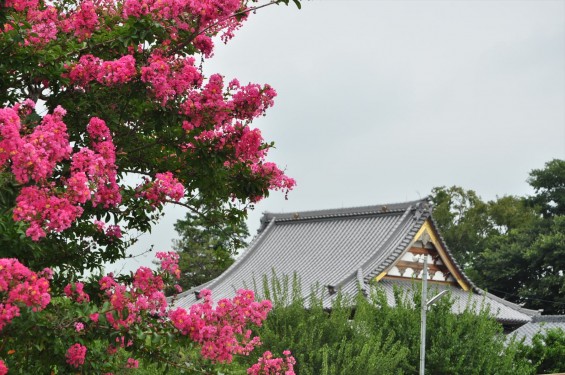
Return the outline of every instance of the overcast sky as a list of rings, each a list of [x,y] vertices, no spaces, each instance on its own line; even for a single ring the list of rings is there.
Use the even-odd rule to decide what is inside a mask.
[[[229,79],[238,78],[240,82],[269,83],[278,91],[275,107],[253,125],[260,128],[266,140],[277,144],[268,156],[299,183],[286,201],[280,192],[259,203],[249,216],[248,225],[252,234],[256,232],[262,212],[290,212],[398,202],[426,197],[433,187],[457,185],[474,190],[486,200],[505,195],[525,195],[533,193],[525,181],[529,171],[554,158],[565,159],[565,0],[497,1],[320,0],[303,2],[302,11],[293,6],[271,6],[254,13],[228,45],[218,44],[214,57],[205,62],[205,74],[220,73]],[[150,235],[146,235],[132,253],[137,254],[154,243],[156,250],[170,249],[172,239],[177,237],[172,224],[185,215],[181,209],[167,209],[168,214]],[[148,262],[148,256],[129,259],[125,269],[133,269]],[[108,271],[122,269],[121,263]]]

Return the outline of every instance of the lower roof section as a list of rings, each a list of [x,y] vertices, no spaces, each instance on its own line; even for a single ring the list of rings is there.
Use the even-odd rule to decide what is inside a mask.
[[[538,333],[544,334],[546,331],[554,329],[559,329],[565,332],[565,315],[544,315],[542,316],[537,316],[533,317],[531,321],[517,329],[517,330],[513,332],[513,336],[518,340],[524,339],[524,343],[529,346],[532,342],[532,338]]]

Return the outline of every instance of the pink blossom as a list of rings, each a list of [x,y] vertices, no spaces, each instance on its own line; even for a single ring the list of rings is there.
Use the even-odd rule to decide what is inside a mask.
[[[84,330],[84,326],[85,327],[83,323],[79,322],[75,322],[74,326],[77,333],[78,332],[82,332],[80,331]]]
[[[181,272],[179,268],[178,263],[180,257],[178,253],[170,251],[171,252],[157,252],[156,256],[161,262],[161,268],[163,271],[175,276],[178,280],[180,277]]]
[[[149,65],[141,68],[141,78],[143,82],[149,83],[154,94],[157,99],[161,100],[162,105],[165,105],[168,101],[180,96],[185,93],[191,88],[200,86],[203,77],[194,65],[195,60],[191,57],[183,59],[175,58],[163,57],[159,51],[151,55],[149,59]]]
[[[76,368],[84,364],[87,351],[86,347],[80,344],[76,343],[70,347],[67,351],[66,356],[67,360],[66,360],[68,364]]]
[[[129,54],[113,61],[104,61],[100,66],[97,73],[96,78],[98,82],[108,86],[125,83],[131,80],[137,73],[135,66],[135,58]]]
[[[64,289],[64,292],[67,297],[72,299],[76,301],[78,303],[89,302],[90,298],[88,294],[84,292],[83,287],[84,289],[84,284],[80,282],[77,282],[73,284],[67,284]]]
[[[69,67],[69,71],[68,76],[73,83],[83,87],[87,87],[94,81],[107,86],[111,86],[126,83],[130,81],[137,75],[136,62],[135,58],[130,55],[123,56],[116,60],[105,61],[92,55],[83,55],[79,60],[79,62]]]
[[[67,32],[73,31],[77,37],[78,40],[81,41],[90,37],[94,31],[98,28],[99,24],[98,16],[96,12],[96,7],[92,1],[85,1],[80,4],[78,9],[69,19]]]
[[[271,351],[266,351],[258,361],[258,363],[254,365],[247,370],[247,374],[252,375],[295,375],[294,366],[296,362],[290,351],[286,350],[282,352],[285,358],[273,358]]]
[[[121,228],[117,225],[110,225],[105,232],[106,236],[116,238],[118,239],[122,237],[122,235]]]
[[[21,12],[22,12],[27,9],[34,9],[38,8],[39,0],[7,0],[5,4],[5,6],[9,7],[13,7],[16,11]]]
[[[101,221],[97,220],[94,220],[94,224],[98,232],[103,232],[105,227],[105,223]]]
[[[30,222],[30,226],[26,232],[34,241],[46,235],[44,229],[60,232],[70,227],[73,222],[82,214],[84,208],[74,205],[67,197],[60,197],[52,195],[49,189],[45,188],[41,189],[34,186],[27,186],[22,189],[19,196],[16,199],[16,206],[13,214],[14,220]]]
[[[0,362],[0,375],[6,375],[8,373],[8,369],[4,362],[1,359]]]
[[[48,5],[42,10],[33,9],[28,12],[27,19],[32,26],[31,34],[26,38],[26,43],[42,46],[48,43],[48,42],[57,38],[58,27],[58,9],[51,5]]]
[[[86,128],[87,132],[91,138],[95,141],[101,141],[111,139],[111,135],[109,129],[106,124],[103,120],[97,117],[92,117],[89,122]]]
[[[11,258],[0,258],[0,296],[3,296],[0,300],[0,332],[6,324],[21,314],[19,305],[23,304],[29,307],[34,311],[42,310],[50,303],[49,282],[45,277],[40,277],[22,264],[18,260]]]
[[[132,358],[128,358],[126,366],[126,368],[138,368],[139,366],[139,362],[136,360]]]
[[[85,87],[91,82],[95,80],[98,74],[98,70],[102,60],[92,55],[82,55],[78,62],[71,67],[68,75],[71,81],[76,84]]]
[[[164,173],[157,173],[153,182],[146,180],[145,184],[138,187],[141,192],[139,195],[146,199],[154,206],[164,203],[168,198],[173,200],[178,201],[184,196],[184,186],[175,178],[171,172]]]
[[[214,45],[212,39],[208,36],[200,34],[195,38],[194,42],[194,46],[207,58],[212,57]]]
[[[191,307],[189,312],[179,307],[168,314],[171,322],[182,334],[187,335],[194,341],[201,345],[201,355],[216,362],[230,362],[234,354],[247,354],[256,346],[260,344],[259,337],[251,337],[251,330],[243,328],[249,323],[260,325],[272,307],[269,301],[255,302],[253,291],[239,290],[234,300],[220,300],[216,308],[212,308],[211,294],[209,290],[203,290],[200,295],[204,301]]]

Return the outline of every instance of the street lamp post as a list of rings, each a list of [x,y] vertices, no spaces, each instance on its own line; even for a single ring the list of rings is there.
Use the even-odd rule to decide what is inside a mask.
[[[424,256],[424,262],[422,278],[421,309],[421,325],[420,340],[421,344],[420,349],[420,368],[419,375],[425,375],[425,359],[426,337],[426,318],[427,308],[433,304],[438,299],[447,292],[447,290],[443,290],[427,302],[427,289],[428,267],[428,256],[426,253]]]

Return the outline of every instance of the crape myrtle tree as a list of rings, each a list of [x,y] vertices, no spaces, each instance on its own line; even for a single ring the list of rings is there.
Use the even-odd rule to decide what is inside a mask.
[[[99,276],[86,281],[78,278],[86,271],[97,275],[104,263],[121,259],[137,234],[149,231],[167,203],[177,204],[198,215],[220,217],[227,222],[240,222],[249,206],[268,195],[271,190],[289,191],[296,183],[265,157],[272,144],[264,141],[259,130],[250,125],[272,105],[276,92],[268,84],[243,84],[216,74],[204,76],[200,64],[213,54],[214,42],[229,40],[254,9],[290,0],[261,3],[243,0],[0,0],[0,336],[0,374],[10,373],[103,373],[137,365],[136,355],[171,365],[181,365],[206,374],[212,364],[230,362],[234,354],[247,354],[258,342],[245,327],[250,323],[260,324],[269,309],[269,302],[255,302],[252,293],[242,290],[233,301],[222,301],[213,309],[210,295],[204,291],[202,303],[188,310],[168,308],[162,292],[166,282],[173,282],[179,274],[175,253],[159,253],[163,268],[157,273],[142,267],[129,277]],[[292,358],[287,354],[286,359],[264,359],[249,372],[292,369]],[[177,345],[200,355],[179,361]],[[119,350],[133,353],[123,364],[113,354]]]

